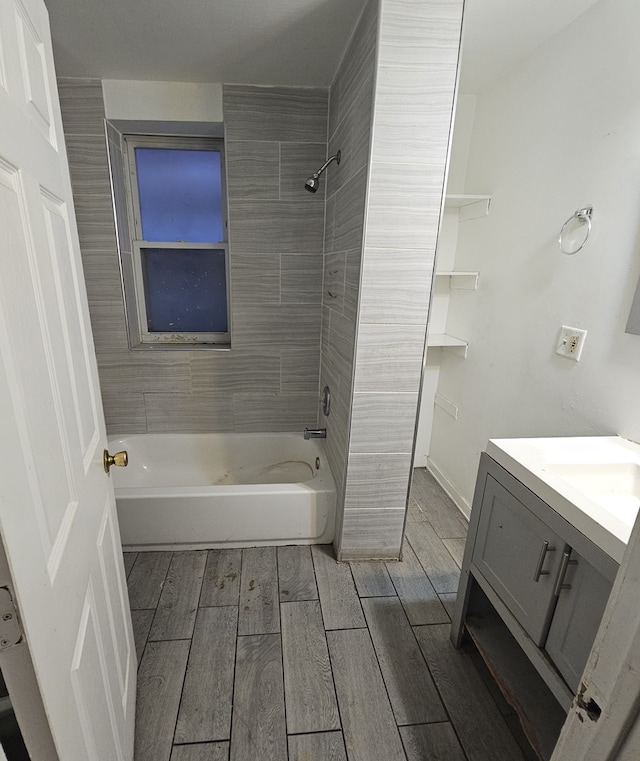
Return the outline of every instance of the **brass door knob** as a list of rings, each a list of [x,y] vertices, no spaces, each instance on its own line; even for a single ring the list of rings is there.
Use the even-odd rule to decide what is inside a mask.
[[[128,466],[128,453],[125,451],[118,452],[113,455],[108,454],[110,453],[105,448],[103,455],[104,470],[108,474],[111,466],[124,467]]]

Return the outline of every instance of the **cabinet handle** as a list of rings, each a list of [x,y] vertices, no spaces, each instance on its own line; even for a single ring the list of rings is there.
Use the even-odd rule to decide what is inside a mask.
[[[542,570],[547,553],[555,551],[555,547],[550,547],[548,541],[544,541],[541,548],[535,571],[533,577],[534,582],[538,582],[541,575],[549,575],[550,571],[544,571]]]
[[[554,596],[558,597],[562,589],[571,589],[571,584],[564,584],[564,579],[569,565],[577,565],[578,561],[570,559],[571,550],[563,552],[561,561],[553,592]]]

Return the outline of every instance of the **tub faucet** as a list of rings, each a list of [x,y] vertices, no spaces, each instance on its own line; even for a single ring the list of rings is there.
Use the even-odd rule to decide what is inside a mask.
[[[326,438],[327,434],[326,428],[322,428],[314,429],[305,428],[304,433],[304,439],[311,439]]]

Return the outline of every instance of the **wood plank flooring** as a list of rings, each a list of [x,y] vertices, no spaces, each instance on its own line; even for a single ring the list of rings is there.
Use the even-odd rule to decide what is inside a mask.
[[[347,761],[342,732],[336,731],[302,735],[289,735],[289,761]]]
[[[261,759],[265,761],[286,761],[287,745],[284,698],[281,641],[280,634],[274,634],[239,636],[237,646],[233,720],[230,754],[231,761],[245,761],[250,758]]]
[[[340,725],[325,633],[318,601],[302,601],[282,604],[282,638],[288,732],[292,734],[299,734],[339,729]]]
[[[232,707],[231,700],[233,683],[237,630],[237,608],[232,606],[202,608],[198,611],[182,693],[182,698],[175,733],[175,743],[214,741],[228,739],[230,732]]]
[[[310,547],[306,546],[285,546],[277,548],[277,555],[280,602],[296,602],[314,600],[318,600],[318,595]]]
[[[242,549],[230,549],[208,554],[200,599],[200,607],[219,606],[237,606],[239,600],[242,553]]]
[[[276,551],[276,547],[262,547],[243,550],[238,631],[239,635],[246,635],[276,633],[280,631],[279,602]]]
[[[425,470],[415,470],[403,562],[336,564],[331,547],[286,547],[204,551],[124,553],[139,665],[135,761],[403,761],[525,761],[531,757],[513,716],[487,679],[491,678],[473,653],[455,651],[448,638],[466,526],[463,518]]]

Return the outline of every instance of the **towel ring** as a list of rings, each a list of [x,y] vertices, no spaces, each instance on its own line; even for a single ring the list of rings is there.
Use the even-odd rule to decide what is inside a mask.
[[[562,226],[558,240],[558,245],[561,252],[567,255],[572,255],[580,251],[586,243],[590,235],[592,228],[592,220],[593,206],[587,206],[575,211],[574,213]],[[583,241],[578,247],[573,250],[567,250],[563,243],[563,236],[567,227],[576,218],[582,225],[587,224],[587,229]]]

